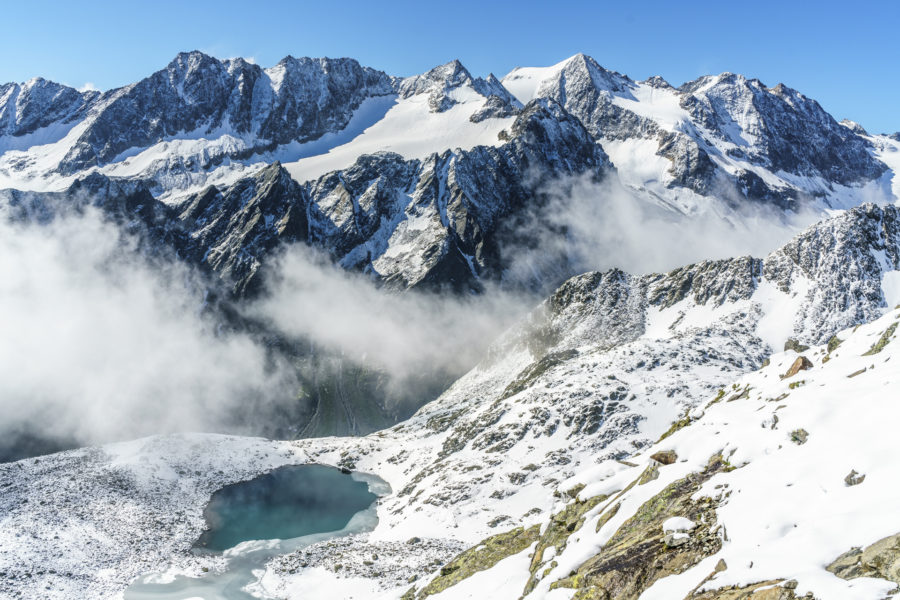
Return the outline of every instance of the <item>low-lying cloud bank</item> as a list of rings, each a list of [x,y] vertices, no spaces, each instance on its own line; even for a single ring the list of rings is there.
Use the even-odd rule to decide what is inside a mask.
[[[695,204],[687,211],[674,207],[646,192],[639,192],[625,187],[613,176],[599,183],[584,177],[547,186],[548,202],[522,219],[517,235],[530,240],[528,245],[512,243],[503,249],[510,266],[507,277],[517,281],[556,280],[588,271],[618,268],[633,274],[660,272],[708,259],[721,259],[747,255],[763,256],[787,242],[801,230],[825,217],[821,211],[811,208],[788,214],[769,205],[751,203],[744,198],[725,199],[736,196],[732,188],[723,187],[714,199],[694,196],[689,199]]]
[[[0,437],[13,439],[22,430],[87,444],[173,431],[260,432],[259,423],[243,423],[235,415],[278,414],[282,420],[293,418],[283,407],[298,400],[303,373],[252,335],[224,328],[214,311],[206,310],[204,280],[182,263],[143,256],[136,241],[94,210],[58,216],[44,224],[22,224],[0,219]],[[406,391],[405,400],[419,406],[426,398],[413,386],[430,381],[448,381],[474,366],[494,339],[540,301],[552,283],[578,273],[617,267],[636,274],[665,270],[702,259],[765,254],[823,215],[813,212],[788,216],[763,207],[711,201],[684,215],[670,209],[647,194],[636,194],[611,178],[600,184],[581,179],[551,187],[549,202],[523,218],[516,230],[518,240],[503,247],[507,282],[530,282],[538,285],[489,287],[483,295],[465,297],[379,290],[365,276],[341,270],[305,245],[287,248],[269,264],[265,295],[240,310],[280,335],[380,371],[389,385]],[[540,289],[539,296],[509,289]]]
[[[343,270],[312,249],[298,245],[286,250],[271,267],[266,295],[249,308],[248,313],[271,324],[273,328],[293,337],[311,339],[319,346],[377,368],[400,380],[431,371],[460,372],[474,366],[492,340],[537,302],[533,297],[505,292],[493,287],[482,295],[456,296],[411,291],[399,292],[379,289],[365,276]]]
[[[228,415],[245,404],[263,402],[285,392],[294,384],[290,372],[270,363],[264,349],[247,336],[219,331],[215,322],[204,314],[204,293],[198,280],[187,268],[173,263],[160,264],[141,255],[135,242],[91,209],[83,214],[62,216],[45,225],[0,223],[0,436],[28,429],[44,436],[87,442],[126,438],[166,431],[234,429]]]

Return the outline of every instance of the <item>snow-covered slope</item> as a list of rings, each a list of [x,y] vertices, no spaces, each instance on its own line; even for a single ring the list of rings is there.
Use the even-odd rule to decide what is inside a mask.
[[[503,143],[498,134],[512,124],[517,110],[521,106],[492,75],[488,80],[473,78],[457,60],[434,69],[423,75],[402,80],[397,87],[395,101],[379,120],[345,143],[336,145],[325,152],[284,164],[297,181],[313,180],[329,172],[346,168],[363,155],[384,152],[396,153],[407,159],[423,159],[435,152],[440,153],[458,148],[466,150],[478,146],[496,146]]]
[[[875,148],[877,158],[890,168],[890,187],[895,198],[900,198],[900,134],[895,134],[891,136],[882,135],[874,136],[869,138]]]
[[[473,78],[457,60],[419,76],[400,80],[361,66],[352,59],[316,59],[288,57],[267,70],[240,59],[218,60],[199,52],[181,53],[166,68],[137,83],[104,93],[82,93],[39,79],[22,85],[8,84],[0,88],[0,118],[6,125],[0,132],[0,185],[22,189],[59,190],[72,182],[74,176],[98,167],[105,175],[153,181],[155,193],[166,196],[217,181],[234,182],[245,170],[278,160],[287,163],[300,182],[349,166],[363,154],[385,151],[397,152],[407,158],[423,158],[433,152],[499,143],[497,134],[508,125],[520,105],[495,78]]]
[[[813,597],[822,600],[880,600],[897,592],[897,539],[900,534],[898,468],[892,459],[900,375],[892,359],[900,359],[897,331],[900,306],[872,323],[839,332],[828,344],[776,354],[764,368],[736,380],[691,412],[679,429],[624,463],[608,460],[580,472],[556,486],[573,493],[560,496],[551,518],[522,550],[473,575],[477,588],[453,581],[435,599],[479,598],[478,589],[494,588],[494,598],[632,598],[645,600]],[[449,576],[459,559],[429,580],[415,584],[419,598]]]
[[[838,333],[843,342],[821,369],[830,373],[822,386],[811,384],[806,371],[784,382],[775,382],[795,358],[795,350],[774,357],[761,373],[749,376],[754,390],[741,399],[746,382],[734,383],[789,341],[821,368],[822,349],[802,350],[802,343],[824,343],[846,326],[881,316],[896,296],[896,275],[900,262],[899,209],[866,205],[810,229],[763,260],[746,258],[696,264],[661,275],[633,276],[617,271],[584,274],[567,282],[527,319],[497,342],[489,357],[438,399],[398,426],[361,438],[331,438],[270,445],[255,468],[262,469],[274,459],[342,465],[381,476],[394,490],[379,501],[377,527],[336,544],[321,543],[273,561],[259,584],[276,596],[312,587],[327,592],[340,584],[358,590],[364,578],[368,596],[398,597],[409,588],[408,577],[432,575],[461,547],[521,525],[524,529],[500,546],[529,548],[537,539],[535,529],[561,509],[559,497],[579,482],[591,484],[580,498],[621,490],[641,472],[618,461],[648,447],[675,422],[682,426],[723,389],[721,406],[741,414],[709,412],[711,427],[693,443],[687,432],[673,436],[672,449],[690,461],[659,469],[658,479],[632,490],[600,538],[589,536],[606,504],[596,501],[582,515],[588,520],[554,564],[533,590],[539,594],[591,558],[631,512],[672,482],[705,465],[710,456],[756,430],[780,404],[806,393],[816,396],[788,411],[776,434],[784,438],[786,426],[805,428],[810,438],[832,444],[837,434],[828,429],[849,415],[827,416],[838,407],[824,404],[826,387],[836,385],[835,402],[845,402],[852,389],[832,383],[865,366],[868,371],[846,380],[855,384],[863,376],[880,378],[863,389],[891,389],[893,368],[881,361],[899,351],[895,343],[877,343],[896,314],[854,332]],[[6,576],[5,583],[23,593],[62,579],[66,590],[115,592],[135,572],[130,563],[158,570],[165,552],[188,545],[199,523],[200,492],[169,489],[161,501],[154,474],[149,488],[134,485],[134,465],[182,460],[156,442],[147,442],[124,467],[115,462],[116,447],[63,454],[2,466],[7,516],[3,528],[11,540],[0,571],[12,574],[18,540],[27,539],[28,554],[45,565],[45,572],[28,580]],[[79,549],[110,539],[82,555],[79,576],[58,576],[71,570],[49,534],[65,516],[65,531],[82,532]],[[503,593],[521,596],[530,575],[528,558],[519,552],[519,559],[502,562]],[[158,523],[133,516],[169,510],[182,505],[190,526],[172,529],[170,538],[160,539]],[[85,498],[107,498],[112,489],[130,500],[111,504],[103,513],[67,510],[75,492]],[[184,485],[206,491],[218,481],[204,469],[185,475]],[[211,455],[226,465],[230,452],[245,452],[246,442],[224,440]],[[755,459],[775,442],[764,436],[747,440],[746,457]],[[178,553],[173,569],[195,573],[208,563]],[[755,537],[745,537],[725,559],[729,567],[753,549]],[[38,494],[37,489],[70,489],[59,482],[73,475],[83,484],[65,494]],[[870,528],[856,538],[836,538],[848,546],[897,531],[875,532]],[[684,580],[689,590],[713,570],[715,559]],[[850,468],[877,470],[873,457],[857,453]],[[775,574],[768,565],[763,577],[803,577],[805,567]],[[429,561],[412,560],[421,541],[429,550]],[[703,538],[710,557],[720,550],[715,536]],[[806,421],[802,410],[817,402],[815,416]],[[877,355],[859,356],[873,344],[884,349]],[[739,453],[725,456],[735,467],[745,458]],[[705,475],[724,478],[724,463]],[[115,542],[127,530],[131,540],[125,548]],[[109,479],[93,473],[109,473],[122,483],[110,487]],[[752,535],[783,535],[773,528]],[[45,505],[24,506],[40,495]],[[734,573],[745,573],[748,567],[735,563]],[[549,597],[572,597],[564,590]],[[749,512],[734,520],[736,529]],[[738,481],[740,469],[728,475]]]
[[[267,70],[241,59],[219,60],[197,51],[179,54],[166,68],[132,85],[102,93],[79,96],[86,108],[67,108],[58,120],[68,123],[80,118],[64,137],[44,141],[35,137],[28,146],[21,137],[27,132],[20,126],[10,129],[0,148],[17,148],[0,156],[0,170],[7,186],[40,190],[67,185],[75,175],[95,167],[108,167],[106,172],[151,178],[159,174],[171,177],[173,160],[189,171],[202,173],[227,161],[243,159],[290,143],[301,144],[344,129],[365,100],[392,94],[394,81],[382,72],[362,67],[353,59],[316,59],[288,57]],[[22,122],[29,106],[11,92],[3,95],[0,110],[18,115],[15,122]],[[185,185],[177,179],[157,183]],[[45,110],[45,120],[54,114]]]

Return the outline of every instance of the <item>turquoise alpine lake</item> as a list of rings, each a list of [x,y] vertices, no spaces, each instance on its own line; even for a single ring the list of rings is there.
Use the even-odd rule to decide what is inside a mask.
[[[251,480],[226,486],[213,494],[204,511],[207,528],[194,545],[194,553],[222,553],[227,562],[225,568],[194,577],[182,575],[149,574],[138,578],[124,593],[125,600],[178,600],[188,598],[201,598],[205,600],[239,600],[264,598],[256,588],[254,596],[247,591],[248,586],[256,587],[268,561],[275,557],[327,539],[372,530],[377,523],[375,500],[391,491],[386,482],[373,475],[358,473],[346,474],[335,468],[321,465],[296,465],[281,467]]]
[[[355,480],[337,469],[319,465],[303,465],[282,467],[249,481],[233,484],[214,493],[204,512],[208,527],[195,546],[216,551],[223,551],[245,541],[293,538],[343,529],[354,515],[370,506],[377,498],[363,481]]]

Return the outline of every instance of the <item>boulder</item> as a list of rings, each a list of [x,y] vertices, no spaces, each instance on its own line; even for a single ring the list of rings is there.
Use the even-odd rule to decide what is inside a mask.
[[[859,474],[856,470],[852,470],[844,479],[846,486],[853,486],[857,485],[861,483],[865,480],[866,474]]]
[[[801,355],[797,358],[789,369],[782,377],[782,379],[789,378],[804,370],[807,370],[813,367],[813,363],[804,356]]]
[[[669,465],[674,463],[677,459],[677,454],[672,450],[658,451],[649,457],[654,460],[663,465]]]

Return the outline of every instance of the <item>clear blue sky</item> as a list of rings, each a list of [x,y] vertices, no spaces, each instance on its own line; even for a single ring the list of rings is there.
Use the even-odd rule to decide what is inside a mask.
[[[639,80],[658,73],[676,85],[700,75],[730,71],[757,77],[769,86],[782,82],[818,100],[836,119],[853,118],[874,133],[900,131],[900,3],[896,0],[841,2],[826,0],[815,2],[757,0],[729,2],[562,0],[503,2],[461,0],[376,2],[241,1],[63,2],[3,2],[3,25],[0,31],[0,81],[22,81],[38,75],[78,87],[90,82],[102,90],[127,84],[165,66],[178,51],[199,49],[219,57],[246,56],[267,67],[286,56],[349,56],[395,75],[412,75],[457,57],[476,75],[502,75],[517,65],[546,66],[581,51],[594,57],[601,64]]]

